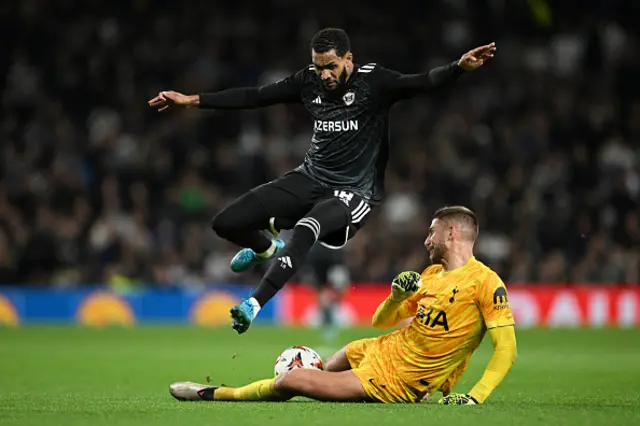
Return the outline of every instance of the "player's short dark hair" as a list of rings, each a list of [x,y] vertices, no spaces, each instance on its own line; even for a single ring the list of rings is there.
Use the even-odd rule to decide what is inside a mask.
[[[446,206],[439,209],[434,213],[434,217],[439,219],[450,218],[461,223],[468,224],[473,231],[473,241],[475,241],[479,233],[479,224],[475,213],[470,209],[460,205],[454,206]]]
[[[335,49],[337,56],[342,57],[351,50],[350,40],[347,34],[343,29],[335,28],[326,28],[317,32],[311,39],[310,46],[316,53],[324,53],[329,51]]]

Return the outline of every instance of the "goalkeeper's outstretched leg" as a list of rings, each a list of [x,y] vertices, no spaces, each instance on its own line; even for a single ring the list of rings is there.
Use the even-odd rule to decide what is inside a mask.
[[[237,388],[222,386],[212,386],[190,382],[181,382],[173,383],[170,387],[170,392],[173,397],[182,401],[285,401],[297,396],[302,396],[321,401],[350,402],[365,402],[371,400],[367,395],[359,379],[352,371],[334,372],[321,371],[308,369],[296,369],[275,378],[258,381],[243,387]]]

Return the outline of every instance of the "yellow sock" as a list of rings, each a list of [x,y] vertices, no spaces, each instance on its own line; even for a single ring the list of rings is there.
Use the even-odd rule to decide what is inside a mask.
[[[215,390],[214,395],[214,400],[225,401],[281,401],[287,399],[279,395],[275,389],[275,383],[276,379],[272,378],[255,382],[240,388],[221,387]]]

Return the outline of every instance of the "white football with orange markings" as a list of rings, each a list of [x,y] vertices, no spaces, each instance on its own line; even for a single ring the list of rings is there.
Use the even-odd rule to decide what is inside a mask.
[[[275,363],[274,368],[275,377],[279,375],[297,368],[303,368],[319,370],[323,370],[323,362],[319,354],[314,350],[305,346],[292,346],[292,347],[285,349],[278,357]]]

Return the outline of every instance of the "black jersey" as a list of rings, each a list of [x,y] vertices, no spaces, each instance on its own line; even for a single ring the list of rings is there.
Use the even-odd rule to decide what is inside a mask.
[[[257,88],[230,89],[225,91],[200,95],[201,108],[249,108],[281,103],[302,103],[313,117],[313,134],[310,148],[298,170],[330,188],[349,189],[375,205],[384,199],[384,177],[389,155],[389,110],[396,101],[428,92],[456,79],[462,72],[456,62],[419,74],[402,74],[373,63],[355,67],[353,72],[345,84],[333,91],[326,90],[312,64],[292,75],[275,83]]]

